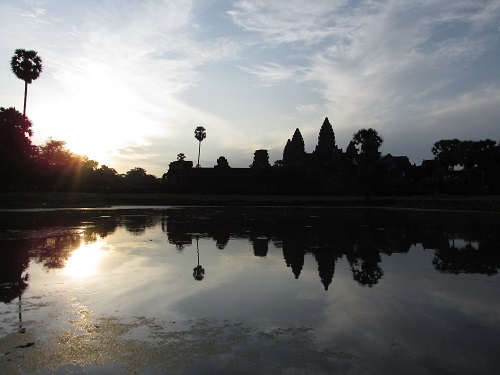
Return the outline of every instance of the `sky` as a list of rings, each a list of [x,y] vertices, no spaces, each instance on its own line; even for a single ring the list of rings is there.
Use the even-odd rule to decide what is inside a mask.
[[[489,138],[500,142],[500,0],[272,0],[0,0],[0,107],[15,107],[22,112],[24,85],[10,70],[10,61],[15,49],[36,50],[43,60],[43,73],[28,88],[27,116],[33,121],[33,144],[42,145],[49,137],[65,141],[72,152],[87,156],[122,173],[138,166],[159,177],[168,170],[168,165],[180,152],[197,164],[198,142],[194,137],[194,128],[204,126],[207,136],[201,145],[200,165],[212,168],[219,156],[225,156],[231,167],[249,167],[256,149],[268,149],[271,164],[282,158],[283,148],[298,127],[302,132],[307,153],[314,150],[322,122],[327,116],[335,132],[337,146],[345,150],[354,133],[363,128],[375,128],[384,140],[380,152],[406,156],[417,165],[432,157],[432,144],[441,139],[477,140]]]

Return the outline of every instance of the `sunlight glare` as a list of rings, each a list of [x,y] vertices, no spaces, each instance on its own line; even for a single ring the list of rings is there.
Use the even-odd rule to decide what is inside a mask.
[[[82,278],[94,275],[97,273],[97,267],[105,252],[102,248],[103,242],[96,242],[88,245],[84,244],[74,251],[66,263],[64,270],[64,274],[75,278]]]
[[[149,96],[148,91],[134,81],[126,80],[110,67],[102,64],[85,61],[82,69],[70,68],[58,75],[57,80],[60,85],[60,91],[47,101],[43,107],[38,107],[33,112],[37,124],[44,124],[37,126],[35,134],[38,142],[42,143],[50,136],[56,139],[64,140],[69,150],[74,153],[86,156],[100,164],[111,165],[121,150],[131,145],[144,145],[148,137],[158,137],[166,134],[165,119],[168,115],[168,110],[162,106],[160,111],[149,101],[155,99],[154,95]]]

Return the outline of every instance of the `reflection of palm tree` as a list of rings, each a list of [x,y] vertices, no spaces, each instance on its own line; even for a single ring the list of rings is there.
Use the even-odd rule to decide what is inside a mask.
[[[21,333],[25,333],[26,329],[22,327],[22,294],[27,285],[26,282],[29,278],[29,274],[26,274],[23,278],[20,274],[17,287],[18,289],[18,294],[19,314],[19,327],[18,332]]]
[[[198,241],[199,237],[197,236],[196,235],[197,253],[197,258],[198,262],[197,266],[193,269],[193,275],[194,279],[199,281],[203,280],[205,272],[204,268],[200,265],[199,256],[199,250]]]
[[[354,280],[358,282],[360,285],[372,287],[377,284],[384,274],[379,264],[381,261],[380,253],[374,246],[362,240],[360,243],[354,244],[352,251],[347,253],[347,257]]]
[[[363,259],[358,262],[358,260],[350,264],[351,271],[353,275],[353,279],[363,286],[367,286],[372,287],[377,284],[382,277],[383,276],[383,272],[378,263],[375,259],[367,258],[369,259]]]
[[[38,56],[37,52],[32,50],[16,49],[14,55],[11,60],[11,68],[13,72],[17,77],[25,82],[24,105],[23,115],[26,115],[26,108],[27,94],[28,84],[32,83],[32,81],[37,79],[42,71],[42,59]]]
[[[194,135],[195,133],[195,137],[199,142],[199,147],[198,158],[198,162],[196,167],[198,168],[200,167],[200,163],[199,161],[200,159],[201,143],[206,137],[206,130],[204,127],[200,126],[198,126],[195,130]]]

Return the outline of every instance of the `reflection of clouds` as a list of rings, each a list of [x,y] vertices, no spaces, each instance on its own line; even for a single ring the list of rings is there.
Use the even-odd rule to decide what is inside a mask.
[[[183,301],[196,301],[201,294],[217,289],[220,285],[230,282],[246,267],[245,259],[240,261],[232,260],[228,263],[227,258],[217,251],[216,255],[212,254],[215,249],[214,243],[209,239],[199,239],[200,256],[205,270],[210,273],[209,283],[204,282],[202,286],[193,279],[193,268],[197,263],[196,245],[186,246],[183,252],[177,252],[174,245],[170,243],[158,225],[156,228],[148,229],[140,238],[120,227],[113,235],[108,237],[106,243],[113,251],[101,261],[101,268],[104,270],[91,279],[107,297],[102,300],[96,301],[96,306],[108,312],[125,311],[133,315],[162,315],[168,312],[169,319],[178,320],[187,318],[184,312],[175,308]],[[250,250],[246,249],[245,253],[249,251],[249,257],[253,257]]]
[[[97,242],[90,244],[84,244],[73,252],[67,261],[63,271],[64,274],[75,278],[82,278],[95,275],[97,272],[98,265],[105,252],[102,248],[104,242]]]
[[[317,345],[335,350],[341,348],[370,363],[370,373],[383,373],[390,369],[390,373],[407,373],[406,369],[411,366],[413,373],[474,373],[474,365],[491,366],[493,357],[490,338],[496,335],[500,322],[500,304],[496,303],[494,283],[488,282],[492,277],[478,276],[484,280],[484,286],[479,294],[477,280],[472,283],[467,275],[452,277],[436,274],[429,262],[434,252],[426,252],[416,247],[403,256],[384,257],[385,279],[375,288],[362,288],[352,280],[347,264],[344,260],[338,263],[335,280],[328,292],[324,296],[324,307],[316,317],[316,331]]]
[[[491,276],[475,276],[476,282],[473,286],[470,279],[467,275],[455,276],[458,280],[450,281],[449,277],[442,275],[438,281],[431,279],[425,280],[426,287],[429,291],[430,300],[433,306],[437,309],[452,309],[475,321],[480,321],[485,324],[490,324],[498,327],[500,324],[500,304],[498,301],[498,294],[490,288],[496,282],[491,280]],[[483,287],[478,291],[477,282],[482,283]],[[497,285],[500,280],[498,276],[493,276],[496,280]]]

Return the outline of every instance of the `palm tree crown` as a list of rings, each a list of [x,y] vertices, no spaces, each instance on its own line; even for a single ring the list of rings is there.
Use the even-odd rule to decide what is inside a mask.
[[[17,77],[25,82],[24,105],[23,115],[27,114],[26,113],[27,89],[29,83],[30,84],[39,77],[43,69],[42,63],[42,59],[38,56],[37,52],[32,50],[16,49],[13,56],[11,60],[11,68],[13,72]]]
[[[42,59],[38,56],[37,52],[32,50],[16,49],[14,54],[11,60],[11,67],[14,74],[20,79],[30,84],[39,77],[41,73],[43,68],[42,63]]]
[[[379,155],[379,151],[378,151],[380,147],[383,142],[383,138],[379,135],[377,131],[371,128],[366,129],[362,129],[357,132],[353,136],[353,141],[356,145],[360,145],[361,153],[367,156]]]
[[[202,141],[206,138],[206,130],[204,127],[200,126],[198,126],[195,130],[194,134],[196,139],[201,142]]]
[[[197,168],[201,167],[200,166],[199,160],[200,158],[201,142],[206,138],[206,130],[204,127],[200,126],[198,126],[195,130],[194,135],[195,133],[195,137],[199,142],[199,146],[198,159]]]

